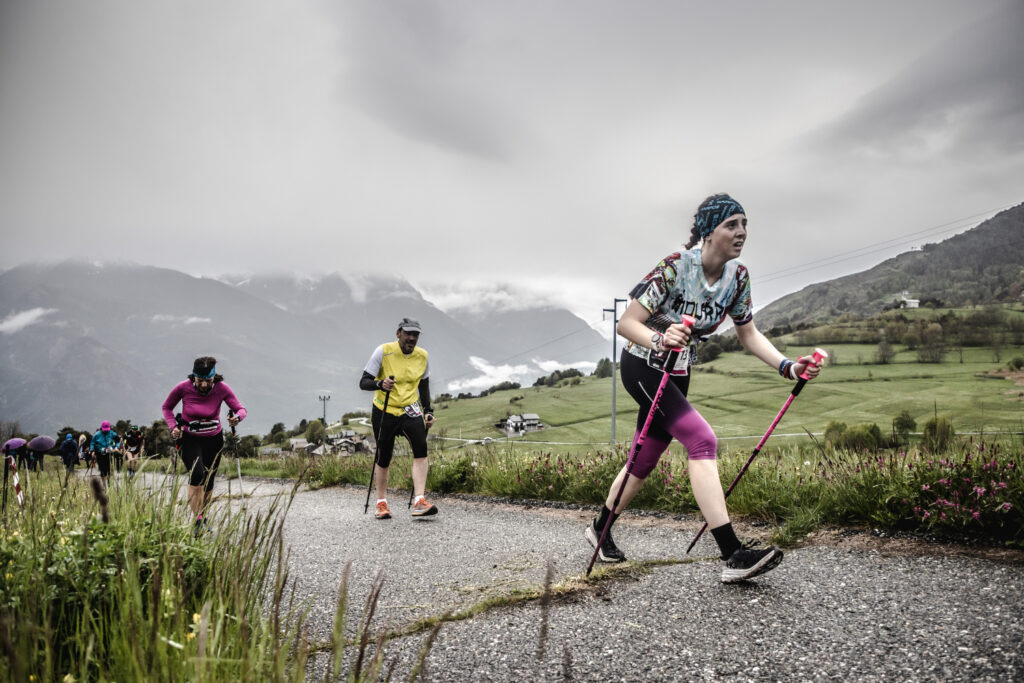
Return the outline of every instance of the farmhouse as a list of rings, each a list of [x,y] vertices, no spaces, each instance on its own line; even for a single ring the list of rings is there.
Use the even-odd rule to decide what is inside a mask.
[[[542,429],[543,425],[540,420],[539,415],[531,413],[525,413],[522,415],[511,415],[495,423],[495,427],[504,432],[509,436],[519,435],[531,431],[536,431]]]
[[[920,303],[920,299],[914,299],[908,298],[908,292],[904,291],[901,296],[900,307],[903,308],[919,308]]]

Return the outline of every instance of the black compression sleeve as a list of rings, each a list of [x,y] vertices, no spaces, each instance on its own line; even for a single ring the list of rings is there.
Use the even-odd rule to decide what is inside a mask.
[[[432,413],[430,401],[431,401],[429,387],[429,378],[423,378],[420,382],[418,388],[419,399],[424,413]]]
[[[364,370],[360,379],[359,384],[360,389],[368,391],[378,390],[377,381],[374,376]]]

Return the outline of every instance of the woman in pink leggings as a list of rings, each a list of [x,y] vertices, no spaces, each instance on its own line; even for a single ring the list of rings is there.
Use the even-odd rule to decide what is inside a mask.
[[[621,355],[622,382],[638,404],[637,437],[645,422],[664,371],[671,374],[615,511],[611,509],[627,470],[624,466],[611,486],[602,513],[587,526],[585,537],[596,548],[606,522],[610,527],[597,553],[603,562],[621,562],[627,558],[613,541],[610,526],[639,490],[674,437],[688,451],[690,480],[696,500],[721,551],[723,582],[740,582],[772,569],[782,561],[782,552],[778,547],[760,548],[740,542],[732,528],[717,467],[717,439],[709,424],[688,401],[689,369],[698,348],[696,343],[711,335],[728,316],[732,319],[742,346],[791,381],[806,370],[809,379],[817,376],[820,368],[808,359],[788,360],[754,326],[749,277],[746,267],[738,260],[747,236],[747,218],[742,207],[726,193],[710,196],[699,206],[686,250],[668,255],[630,292],[631,299],[616,331],[630,342]],[[692,328],[681,322],[685,315],[695,319]],[[681,353],[669,355],[667,349],[681,348]]]

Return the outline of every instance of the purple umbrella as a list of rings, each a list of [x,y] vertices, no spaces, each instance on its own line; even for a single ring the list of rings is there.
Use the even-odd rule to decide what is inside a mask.
[[[7,451],[12,451],[25,445],[26,441],[21,438],[12,438],[3,444],[3,449]]]
[[[44,452],[53,448],[55,444],[55,439],[47,435],[40,435],[33,438],[28,444],[29,449],[38,452]]]

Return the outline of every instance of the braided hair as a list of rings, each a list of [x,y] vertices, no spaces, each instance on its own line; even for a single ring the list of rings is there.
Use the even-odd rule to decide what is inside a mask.
[[[695,246],[701,239],[701,232],[699,228],[695,225],[691,228],[690,241],[685,245],[685,249],[689,250]]]

